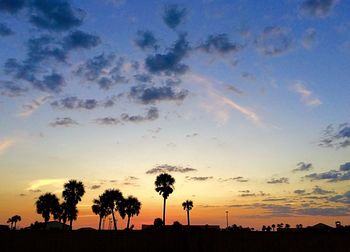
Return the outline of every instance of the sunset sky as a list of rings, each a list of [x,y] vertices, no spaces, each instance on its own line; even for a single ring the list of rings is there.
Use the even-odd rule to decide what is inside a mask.
[[[193,224],[226,224],[225,211],[229,212],[229,223],[259,228],[264,224],[281,223],[310,225],[322,222],[333,226],[335,221],[350,225],[350,2],[345,0],[199,0],[193,1],[128,0],[0,0],[0,160],[0,225],[13,215],[22,215],[21,228],[43,218],[35,210],[35,200],[43,193],[52,192],[60,197],[64,183],[71,179],[84,181],[86,193],[78,206],[79,216],[74,228],[86,226],[97,227],[98,219],[91,211],[92,200],[108,188],[118,188],[124,196],[133,195],[142,202],[141,214],[130,221],[138,228],[162,215],[162,198],[154,189],[154,178],[161,172],[169,172],[176,180],[174,193],[170,195],[167,207],[167,224],[177,220],[186,224],[186,215],[180,204],[188,198],[194,202],[191,218]],[[118,217],[118,228],[125,228],[125,222]]]

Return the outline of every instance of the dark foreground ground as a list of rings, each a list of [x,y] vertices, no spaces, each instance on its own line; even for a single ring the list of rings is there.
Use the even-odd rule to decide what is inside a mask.
[[[279,233],[275,232],[269,233],[256,232],[242,233],[238,233],[203,231],[197,231],[193,232],[185,231],[168,231],[164,232],[158,231],[136,231],[128,232],[120,231],[116,232],[110,231],[83,231],[61,232],[19,231],[12,232],[0,232],[0,251],[4,252],[23,251],[33,251],[37,252],[41,251],[74,252],[82,251],[86,252],[95,251],[138,251],[163,252],[180,251],[202,252],[211,251],[228,251],[247,252],[254,251],[283,252],[296,251],[301,252],[305,251],[350,252],[350,233]]]

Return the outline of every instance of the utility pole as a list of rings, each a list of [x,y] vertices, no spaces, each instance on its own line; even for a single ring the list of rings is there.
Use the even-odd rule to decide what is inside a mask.
[[[228,211],[226,211],[226,223],[227,229],[229,227],[228,220]]]

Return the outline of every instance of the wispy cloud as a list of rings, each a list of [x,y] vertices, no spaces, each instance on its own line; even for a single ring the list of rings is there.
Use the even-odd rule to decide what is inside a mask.
[[[9,138],[5,138],[7,139],[0,140],[0,154],[7,150],[9,148],[14,145],[15,142],[14,139]]]
[[[318,106],[322,104],[321,100],[314,95],[313,92],[306,88],[304,84],[301,82],[299,81],[290,87],[291,91],[295,92],[299,94],[303,103],[308,106]]]
[[[187,74],[185,78],[190,82],[194,82],[200,84],[206,88],[207,93],[211,99],[215,101],[210,105],[215,107],[207,107],[209,111],[213,111],[217,114],[219,119],[221,123],[225,123],[229,117],[228,111],[224,108],[229,108],[237,111],[242,114],[256,125],[262,125],[261,121],[257,113],[250,109],[246,107],[240,105],[232,99],[229,98],[223,95],[216,89],[213,86],[214,83],[220,83],[220,81],[214,80],[209,79],[200,75],[191,73],[192,74]],[[207,103],[205,106],[209,106]]]
[[[36,111],[49,100],[52,96],[48,95],[44,96],[41,96],[36,99],[33,100],[29,103],[23,105],[21,110],[18,114],[19,117],[28,117],[30,116]]]
[[[43,187],[49,186],[53,186],[57,187],[58,186],[62,186],[63,188],[63,185],[66,180],[67,179],[42,179],[38,180],[35,180],[29,183],[29,187],[26,189],[29,191],[34,191],[38,190]]]

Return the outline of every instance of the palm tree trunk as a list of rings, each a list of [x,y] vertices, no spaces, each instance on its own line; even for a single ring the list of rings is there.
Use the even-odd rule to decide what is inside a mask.
[[[188,226],[190,226],[190,219],[189,214],[189,210],[187,210],[187,218]]]
[[[127,226],[127,230],[129,230],[130,220],[130,215],[128,215]]]
[[[163,226],[165,226],[165,218],[166,204],[166,198],[164,198],[163,207]]]
[[[112,211],[112,215],[114,227],[115,230],[117,230],[117,227],[115,218],[114,211]]]
[[[99,230],[101,230],[101,229],[102,215],[101,217],[100,215],[99,222]]]
[[[70,221],[70,225],[69,229],[72,230],[73,217],[72,219],[71,217]]]
[[[17,222],[15,220],[14,225],[15,223],[14,228],[15,231],[16,229],[16,224]]]

